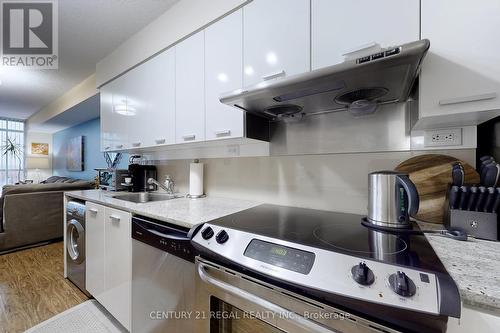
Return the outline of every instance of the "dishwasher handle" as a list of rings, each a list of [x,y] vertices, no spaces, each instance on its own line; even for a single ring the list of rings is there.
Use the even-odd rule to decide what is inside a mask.
[[[187,235],[183,236],[183,231],[178,230],[165,226],[152,222],[138,219],[134,219],[133,222],[134,225],[140,228],[141,231],[161,237],[170,240],[185,241],[189,241],[191,240]]]

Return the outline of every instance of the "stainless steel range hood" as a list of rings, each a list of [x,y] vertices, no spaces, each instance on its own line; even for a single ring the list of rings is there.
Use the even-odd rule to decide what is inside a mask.
[[[371,113],[375,111],[377,105],[407,101],[413,84],[419,72],[419,67],[430,45],[429,40],[426,39],[382,50],[376,53],[346,61],[342,63],[301,74],[280,79],[264,81],[254,86],[234,91],[221,96],[220,101],[225,104],[237,107],[251,113],[264,116],[273,120],[329,112],[350,110],[354,115]]]

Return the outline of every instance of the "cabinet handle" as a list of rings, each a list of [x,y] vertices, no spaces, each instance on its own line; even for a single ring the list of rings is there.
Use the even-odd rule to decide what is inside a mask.
[[[286,74],[285,70],[280,70],[282,71],[279,71],[267,74],[267,75],[262,76],[262,79],[265,81],[273,79],[280,77],[282,77],[286,76]]]
[[[193,135],[188,135],[182,136],[182,139],[185,141],[190,141],[195,140],[196,136],[195,134],[191,134]]]
[[[166,141],[166,139],[157,139],[155,140],[156,144],[164,144]]]
[[[106,150],[108,150],[112,148],[108,146],[103,148]]]
[[[497,97],[497,95],[494,91],[493,93],[488,93],[469,96],[440,100],[438,105],[448,105],[464,103],[478,101],[493,99]]]
[[[111,215],[108,217],[112,220],[119,221],[121,220],[120,216],[115,215]]]
[[[342,53],[342,56],[347,57],[355,53],[368,49],[378,46],[380,47],[381,46],[377,43],[375,42],[371,42],[369,43],[357,46],[353,48],[346,50]]]
[[[116,145],[116,148],[119,149],[123,148],[123,144],[119,144],[121,145]]]
[[[133,145],[131,146],[135,147],[139,147],[141,144],[141,142],[135,142],[131,144]]]
[[[229,136],[231,135],[231,130],[228,129],[228,130],[215,131],[215,135],[218,137]]]
[[[98,210],[94,208],[90,208],[89,211],[90,212],[94,214],[97,214],[98,212]]]

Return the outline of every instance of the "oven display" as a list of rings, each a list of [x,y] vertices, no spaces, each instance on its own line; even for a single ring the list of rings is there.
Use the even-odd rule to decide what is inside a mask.
[[[244,255],[253,259],[257,260],[282,268],[303,274],[308,274],[312,268],[315,258],[315,254],[313,253],[263,241],[257,239],[253,239],[245,250]]]

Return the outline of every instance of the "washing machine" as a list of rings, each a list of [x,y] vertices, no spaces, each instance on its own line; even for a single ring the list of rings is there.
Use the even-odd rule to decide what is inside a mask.
[[[66,223],[66,248],[67,278],[71,281],[83,292],[88,295],[85,285],[85,204],[83,201],[71,200],[67,202],[66,211],[67,216]]]

